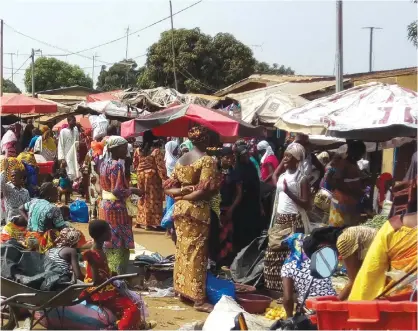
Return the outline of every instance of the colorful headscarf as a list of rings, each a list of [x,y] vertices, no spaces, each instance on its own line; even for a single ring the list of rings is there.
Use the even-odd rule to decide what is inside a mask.
[[[207,128],[206,127],[196,126],[189,130],[188,135],[189,140],[193,143],[193,145],[205,143],[208,141],[208,137],[209,137]]]
[[[61,247],[75,247],[78,243],[81,237],[81,232],[74,228],[68,227],[61,230],[55,242],[56,247],[60,248]]]
[[[261,164],[264,163],[265,159],[270,156],[273,155],[274,155],[274,153],[270,145],[266,140],[261,140],[257,145],[257,150],[260,151],[264,150],[266,151],[260,160]]]
[[[298,269],[300,269],[302,265],[302,264],[307,258],[307,257],[303,251],[303,242],[305,235],[301,233],[294,233],[285,239],[283,242],[289,246],[290,252],[289,256],[286,258],[285,263],[289,263],[293,261],[296,261],[296,265]]]
[[[108,149],[110,149],[121,146],[129,143],[128,142],[125,138],[124,138],[120,136],[110,136],[106,141],[106,145]]]
[[[16,170],[24,172],[25,168],[22,162],[16,158],[14,157],[7,157],[0,162],[0,172],[6,171],[6,180],[7,182],[11,181],[12,177],[12,172]]]
[[[303,146],[301,144],[293,142],[287,148],[285,152],[290,154],[298,161],[303,161],[305,158],[305,150]]]

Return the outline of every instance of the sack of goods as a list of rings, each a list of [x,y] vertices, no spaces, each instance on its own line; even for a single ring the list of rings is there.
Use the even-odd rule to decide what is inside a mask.
[[[320,209],[327,212],[330,210],[332,195],[332,193],[331,192],[323,188],[319,190],[315,196],[314,201],[314,205]]]

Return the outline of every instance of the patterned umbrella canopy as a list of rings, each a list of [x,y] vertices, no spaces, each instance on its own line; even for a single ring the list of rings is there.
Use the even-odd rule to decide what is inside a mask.
[[[374,82],[358,86],[332,95],[315,100],[301,107],[295,108],[283,114],[275,126],[283,130],[308,134],[322,134],[349,139],[358,139],[368,141],[385,141],[395,137],[417,137],[418,93],[393,84],[386,84]]]

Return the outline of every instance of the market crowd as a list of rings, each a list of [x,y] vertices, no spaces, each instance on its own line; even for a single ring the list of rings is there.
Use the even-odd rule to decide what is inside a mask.
[[[134,248],[133,227],[141,227],[151,231],[160,231],[162,224],[175,243],[174,289],[182,300],[193,301],[195,309],[209,312],[213,307],[206,301],[206,278],[208,265],[215,265],[215,269],[229,268],[239,252],[267,232],[268,244],[264,258],[264,287],[279,294],[289,317],[294,313],[293,293],[298,292],[296,305],[302,301],[309,277],[310,256],[320,247],[330,246],[337,251],[349,279],[347,284],[338,295],[340,300],[373,300],[394,282],[387,275],[387,271],[404,274],[417,269],[416,207],[417,157],[415,153],[404,181],[395,183],[389,174],[381,174],[375,184],[370,181],[370,174],[360,166],[367,149],[362,141],[348,141],[346,155],[328,152],[314,153],[308,136],[298,135],[279,147],[265,140],[239,140],[232,144],[220,144],[218,136],[201,126],[192,128],[182,142],[175,138],[162,140],[147,130],[139,140],[121,138],[118,127],[101,118],[90,129],[82,128],[70,114],[67,125],[61,127],[57,135],[50,127],[36,127],[29,122],[22,132],[19,124],[10,126],[1,139],[1,168],[2,214],[5,223],[2,232],[2,242],[12,239],[18,240],[24,247],[47,254],[81,279],[97,284],[114,274],[126,273],[130,251]],[[139,309],[129,298],[120,295],[112,287],[91,297],[94,302],[99,302],[117,313],[120,319],[119,329],[135,329],[146,326]],[[90,206],[89,234],[94,241],[87,241],[79,231],[73,228],[69,208],[75,193],[80,194]],[[337,295],[330,279],[314,281],[310,296]],[[83,257],[88,264],[85,277],[74,262],[74,252],[76,248],[84,250]],[[367,215],[384,213],[389,202],[394,205],[379,224],[367,220]],[[52,174],[39,175],[38,165],[48,161],[55,162]],[[407,192],[407,203],[398,208],[396,198],[399,191]],[[370,192],[375,186],[377,190],[372,201]]]

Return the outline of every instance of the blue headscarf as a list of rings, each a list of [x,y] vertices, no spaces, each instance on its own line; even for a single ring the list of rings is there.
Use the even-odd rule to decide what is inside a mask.
[[[284,241],[288,246],[290,250],[290,254],[289,255],[285,261],[285,263],[289,263],[293,261],[296,261],[297,268],[300,269],[302,264],[306,259],[307,261],[307,257],[305,254],[302,249],[303,245],[303,240],[305,236],[304,234],[300,233],[295,233],[286,238]]]

